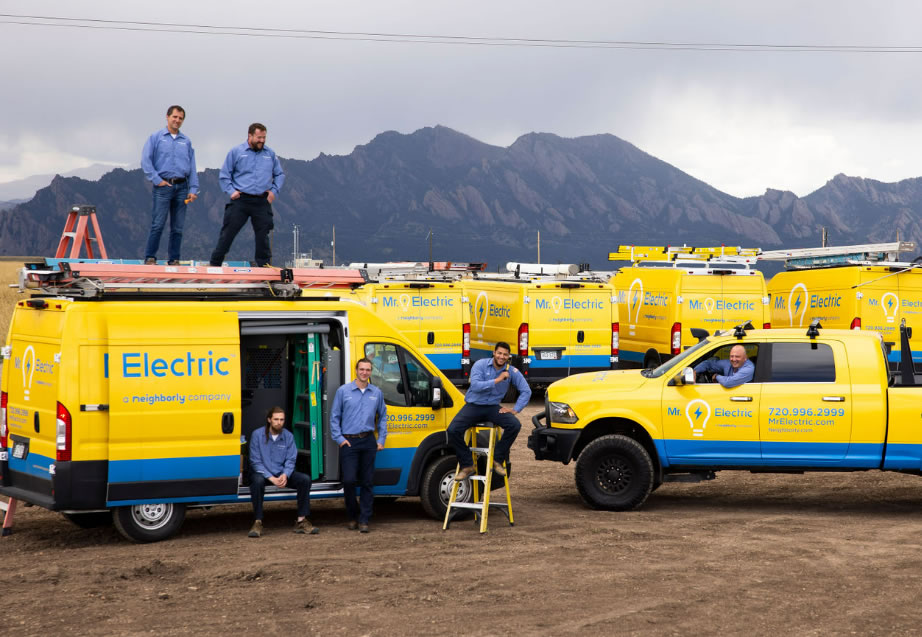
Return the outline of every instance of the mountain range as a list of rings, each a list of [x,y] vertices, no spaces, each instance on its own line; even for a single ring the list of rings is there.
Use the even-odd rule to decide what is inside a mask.
[[[894,240],[898,237],[922,245],[922,177],[887,183],[839,174],[807,197],[772,189],[757,197],[739,198],[726,194],[610,134],[565,138],[545,133],[527,133],[505,148],[486,144],[446,127],[438,125],[408,134],[386,131],[343,157],[323,154],[312,160],[282,159],[287,180],[274,207],[273,261],[279,265],[291,256],[293,224],[300,226],[300,248],[329,263],[334,224],[337,262],[429,259],[428,233],[432,231],[432,255],[435,260],[486,261],[492,270],[510,260],[535,261],[539,230],[542,262],[590,262],[597,269],[607,269],[607,254],[621,245],[737,245],[768,249],[819,246],[821,229],[826,227],[830,246]],[[95,181],[58,176],[30,200],[0,212],[0,255],[53,255],[68,209],[74,203],[94,204],[110,258],[141,258],[149,224],[151,187],[140,171],[116,168]],[[183,246],[183,258],[207,259],[217,238],[227,197],[219,188],[217,168],[200,172],[201,197],[189,206]],[[252,259],[253,240],[249,225],[237,238],[227,258]],[[159,256],[165,257],[165,236]]]

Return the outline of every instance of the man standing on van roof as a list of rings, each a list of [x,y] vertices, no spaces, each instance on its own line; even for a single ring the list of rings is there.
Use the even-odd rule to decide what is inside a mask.
[[[730,351],[729,360],[721,360],[714,358],[707,359],[694,367],[695,373],[716,373],[715,379],[720,385],[726,388],[731,388],[751,381],[754,375],[754,365],[748,358],[744,346],[737,344],[732,347]]]
[[[475,472],[471,451],[464,440],[465,432],[477,423],[490,422],[502,428],[502,435],[495,448],[493,470],[497,475],[506,476],[503,464],[508,458],[510,449],[522,426],[515,416],[527,405],[531,395],[531,389],[520,371],[509,364],[510,346],[504,342],[497,342],[492,359],[480,359],[473,365],[470,375],[470,387],[465,396],[466,403],[453,419],[447,430],[448,439],[456,454],[460,468],[454,480],[464,480]],[[499,406],[509,387],[512,382],[520,393],[513,409]]]
[[[247,142],[234,147],[228,153],[219,174],[219,183],[223,191],[229,195],[231,200],[225,207],[223,224],[217,244],[210,258],[210,266],[220,266],[234,239],[249,218],[255,235],[255,266],[260,267],[269,265],[271,257],[270,233],[274,226],[271,205],[277,197],[286,177],[275,152],[265,145],[267,128],[258,122],[249,125]]]
[[[249,441],[249,456],[251,467],[251,477],[250,490],[255,519],[248,536],[256,539],[262,535],[263,506],[264,494],[267,482],[279,488],[292,488],[297,490],[297,518],[293,532],[315,534],[320,530],[313,526],[307,517],[310,512],[310,493],[312,481],[309,475],[294,470],[297,454],[297,450],[293,434],[285,428],[285,411],[280,407],[272,407],[267,414],[267,425],[262,429],[254,430]]]
[[[353,382],[340,386],[335,395],[331,412],[330,425],[332,438],[340,446],[340,460],[346,509],[349,518],[348,529],[366,533],[370,530],[368,526],[373,509],[374,465],[377,451],[383,450],[387,436],[386,417],[386,407],[381,390],[369,382],[372,370],[372,362],[367,358],[362,358],[355,364],[356,378]],[[356,500],[355,490],[357,483],[361,488],[360,501]],[[378,431],[376,442],[374,434],[376,423]]]
[[[199,187],[195,161],[195,155],[190,139],[179,130],[184,121],[185,111],[180,105],[173,105],[168,108],[165,128],[153,133],[146,141],[142,150],[141,167],[147,178],[153,185],[153,199],[151,227],[145,250],[145,264],[151,265],[156,264],[156,256],[168,215],[170,220],[170,230],[168,246],[168,265],[176,265],[179,261],[187,201],[195,201]]]

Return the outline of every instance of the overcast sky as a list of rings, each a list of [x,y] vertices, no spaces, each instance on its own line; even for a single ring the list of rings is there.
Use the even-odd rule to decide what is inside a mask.
[[[166,3],[90,0],[80,1],[0,0],[0,14],[123,21],[108,29],[13,24],[18,18],[0,17],[0,91],[0,183],[43,173],[61,173],[96,162],[137,165],[144,138],[165,124],[165,107],[176,102],[187,110],[183,131],[192,138],[200,168],[219,166],[230,147],[245,140],[247,125],[256,120],[268,125],[268,144],[282,156],[311,160],[320,153],[345,154],[387,129],[406,133],[439,123],[491,144],[507,146],[522,134],[537,131],[572,137],[609,132],[732,195],[760,195],[768,186],[807,195],[838,173],[891,181],[922,175],[922,3],[912,1],[776,0],[770,2],[521,0],[438,2],[224,0]],[[510,42],[494,40],[492,46],[387,42],[297,37],[264,37],[123,30],[129,21],[272,29],[583,41],[919,47],[920,52],[728,51],[504,46]]]

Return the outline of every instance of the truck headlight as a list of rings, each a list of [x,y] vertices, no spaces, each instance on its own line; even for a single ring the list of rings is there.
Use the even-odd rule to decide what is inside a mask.
[[[551,423],[573,424],[577,422],[578,418],[574,411],[568,404],[557,402],[548,402],[549,412],[549,419]]]

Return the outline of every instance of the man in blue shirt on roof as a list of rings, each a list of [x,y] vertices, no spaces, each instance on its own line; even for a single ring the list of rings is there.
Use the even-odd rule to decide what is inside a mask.
[[[250,491],[255,520],[248,537],[259,538],[263,530],[263,504],[266,482],[280,488],[296,489],[297,493],[297,518],[293,532],[301,534],[316,534],[319,530],[313,526],[307,517],[310,512],[310,493],[312,482],[310,476],[295,470],[297,450],[293,434],[285,426],[285,413],[281,407],[272,407],[267,414],[267,422],[264,428],[253,430],[249,442],[249,457],[251,469]]]
[[[475,472],[471,451],[464,439],[465,432],[477,423],[490,422],[502,428],[502,435],[494,450],[493,472],[501,476],[507,475],[503,463],[508,460],[510,449],[522,426],[515,416],[526,406],[531,396],[531,389],[520,371],[509,364],[510,346],[504,342],[497,342],[491,359],[480,359],[472,366],[470,374],[470,386],[465,396],[465,404],[452,421],[447,430],[448,439],[456,454],[460,468],[454,479],[459,481],[466,479]],[[511,383],[519,390],[519,396],[513,408],[499,406]]]
[[[348,529],[369,533],[369,522],[373,509],[374,465],[377,451],[383,450],[387,436],[386,415],[386,406],[381,390],[369,382],[372,370],[372,362],[367,358],[361,358],[356,365],[356,379],[338,388],[333,401],[330,420],[331,436],[340,448],[340,464],[342,475],[345,504],[349,518]],[[360,501],[356,502],[355,485],[361,486]],[[378,435],[375,440],[375,428],[377,424]]]
[[[715,358],[708,359],[695,366],[694,371],[698,373],[710,373],[715,374],[714,378],[722,387],[729,388],[739,386],[752,380],[754,375],[754,365],[748,359],[744,346],[737,344],[730,349],[729,360],[723,360]]]
[[[210,266],[220,266],[235,237],[249,219],[252,224],[255,236],[255,265],[260,268],[269,265],[271,260],[270,233],[274,226],[271,204],[275,201],[284,182],[285,176],[275,152],[265,145],[267,131],[265,125],[254,123],[249,126],[247,142],[234,147],[228,153],[219,174],[219,184],[224,192],[230,196],[230,202],[226,204],[223,224],[217,244],[210,258]]]
[[[168,246],[168,265],[175,265],[179,263],[182,238],[187,202],[195,201],[199,188],[194,151],[190,139],[179,131],[185,117],[185,110],[179,104],[168,107],[166,127],[152,134],[147,140],[142,151],[141,167],[147,178],[153,185],[152,222],[145,250],[145,264],[152,265],[157,263],[156,255],[168,215],[170,220],[170,230]]]

